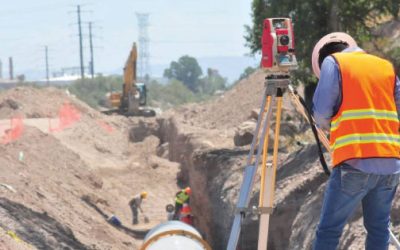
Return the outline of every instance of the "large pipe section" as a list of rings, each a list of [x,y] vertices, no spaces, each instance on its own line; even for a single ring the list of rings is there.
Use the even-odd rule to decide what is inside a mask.
[[[168,222],[160,224],[155,227],[147,234],[145,238],[142,246],[139,250],[211,250],[211,248],[206,241],[203,240],[201,235],[196,229],[189,225],[185,223],[178,221],[168,221]]]

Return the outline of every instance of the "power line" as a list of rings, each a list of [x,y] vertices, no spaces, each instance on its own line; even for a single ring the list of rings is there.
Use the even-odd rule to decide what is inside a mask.
[[[80,68],[81,79],[85,79],[85,69],[86,67],[87,71],[91,73],[93,79],[94,75],[94,55],[93,48],[94,50],[93,41],[93,22],[83,22],[81,16],[82,12],[89,12],[87,11],[82,11],[81,5],[77,5],[77,10],[76,10],[78,21],[77,23],[78,27],[79,49]],[[90,57],[89,66],[85,65],[84,55],[84,51],[85,47],[83,45],[83,36],[87,37],[86,36],[86,34],[83,34],[82,29],[82,24],[84,23],[88,23],[89,25],[89,31],[90,53]]]

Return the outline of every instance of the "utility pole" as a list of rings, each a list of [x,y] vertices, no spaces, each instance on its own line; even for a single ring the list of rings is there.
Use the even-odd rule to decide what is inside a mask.
[[[94,58],[93,47],[92,26],[92,22],[89,22],[89,34],[90,50],[90,71],[92,79],[94,78]]]
[[[9,70],[10,80],[13,80],[14,78],[14,73],[13,62],[13,58],[11,57],[9,57]]]
[[[45,49],[45,57],[46,73],[46,81],[48,87],[50,85],[49,78],[49,69],[48,54],[48,47],[46,44]]]
[[[83,51],[83,40],[82,35],[81,18],[81,9],[79,4],[77,7],[78,23],[79,33],[79,37],[80,55],[80,61],[81,77],[82,81],[84,78],[84,68]]]

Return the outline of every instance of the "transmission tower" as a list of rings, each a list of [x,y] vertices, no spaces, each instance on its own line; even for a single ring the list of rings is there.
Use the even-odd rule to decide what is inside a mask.
[[[149,60],[150,56],[149,47],[149,43],[150,41],[148,33],[149,21],[149,13],[136,13],[139,29],[139,35],[138,40],[139,44],[139,48],[138,55],[139,53],[138,66],[138,75],[141,80],[145,80],[146,75],[150,75],[150,71]]]

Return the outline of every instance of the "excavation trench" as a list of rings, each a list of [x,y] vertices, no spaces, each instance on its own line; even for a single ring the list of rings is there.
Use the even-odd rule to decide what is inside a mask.
[[[242,182],[244,165],[249,148],[240,148],[220,149],[208,146],[208,142],[186,127],[178,123],[173,119],[159,120],[159,137],[162,144],[167,144],[169,160],[181,163],[181,169],[178,179],[182,185],[191,185],[193,192],[191,203],[196,220],[195,225],[203,234],[214,250],[222,250],[226,249],[240,187]],[[323,195],[328,178],[323,172],[318,159],[317,147],[314,143],[310,144],[303,143],[290,153],[284,153],[285,149],[279,154],[274,209],[269,223],[268,249],[276,250],[289,249],[310,249],[313,242],[322,204]],[[359,209],[350,219],[341,238],[339,248],[344,249],[355,245],[362,246],[365,239],[365,232],[362,228],[361,210]],[[238,249],[243,250],[257,249],[258,229],[258,215],[252,215],[246,217],[243,223]],[[250,206],[258,205],[259,188],[259,176],[250,201]],[[394,205],[394,211],[398,211],[400,201],[396,201]],[[394,216],[393,222],[398,224],[398,217]],[[329,163],[329,156],[326,154]]]
[[[192,189],[191,206],[195,217],[194,224],[214,250],[226,249],[227,244],[243,174],[245,159],[248,153],[248,148],[220,149],[213,147],[201,135],[201,131],[193,131],[190,127],[179,123],[174,118],[158,119],[156,129],[153,124],[147,131],[145,123],[140,129],[143,133],[158,136],[160,143],[158,152],[169,160],[180,164],[181,168],[177,177],[178,183],[182,187],[189,185]],[[277,173],[277,189],[275,209],[270,222],[269,249],[289,249],[293,246],[306,246],[311,244],[312,236],[316,223],[317,216],[310,216],[309,225],[300,225],[299,218],[303,218],[306,213],[319,211],[320,201],[315,202],[314,192],[321,196],[320,186],[327,180],[317,164],[316,146],[308,145],[292,154],[285,154],[280,159],[280,167]],[[258,220],[257,215],[246,217],[243,223],[242,232],[239,242],[239,250],[257,249],[258,227]],[[259,177],[251,199],[251,206],[258,205],[258,197]],[[298,227],[292,232],[292,226]]]

